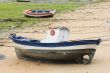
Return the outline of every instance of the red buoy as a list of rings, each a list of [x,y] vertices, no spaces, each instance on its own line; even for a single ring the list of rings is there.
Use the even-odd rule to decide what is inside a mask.
[[[50,33],[51,36],[54,36],[55,35],[55,31],[53,30],[51,30]]]

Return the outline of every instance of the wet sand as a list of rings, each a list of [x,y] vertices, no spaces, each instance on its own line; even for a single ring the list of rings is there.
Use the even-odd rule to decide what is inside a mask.
[[[108,41],[103,41],[98,48],[97,47],[96,53],[93,59],[91,64],[86,65],[82,64],[61,64],[42,62],[26,60],[21,60],[17,58],[14,49],[14,47],[3,47],[5,46],[0,47],[0,55],[3,56],[0,60],[0,64],[1,68],[0,67],[0,72],[5,73],[106,73],[110,73],[110,52],[109,54],[110,48],[110,42],[108,38]],[[73,12],[74,11],[64,12],[66,13],[57,14],[52,18],[50,19],[61,19],[63,20],[53,21],[48,21],[40,23],[41,24],[52,24],[48,27],[63,26],[67,27],[70,29],[71,33],[70,38],[68,39],[72,40],[88,38],[93,39],[93,37],[97,38],[101,38],[108,37],[110,36],[110,30],[108,29],[109,25],[108,21],[110,20],[110,2],[104,2],[102,3],[98,3],[90,5],[88,5],[85,7],[83,7]],[[32,33],[16,33],[19,35],[25,36],[30,38],[43,39],[44,35],[45,37],[43,30],[40,29],[47,29],[49,28],[45,27],[39,29],[39,28],[34,27],[36,28],[28,28],[21,30],[27,32],[25,31],[31,32],[36,30],[40,30],[40,32]],[[11,43],[6,43],[3,45],[7,46],[14,45]],[[28,31],[29,30],[31,31]],[[41,32],[43,33],[40,33]]]

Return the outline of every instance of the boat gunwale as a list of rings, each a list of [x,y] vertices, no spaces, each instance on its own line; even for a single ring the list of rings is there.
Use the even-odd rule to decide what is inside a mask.
[[[8,37],[13,40],[13,42],[17,43],[18,44],[26,45],[31,46],[44,47],[63,47],[74,46],[83,45],[87,45],[91,44],[92,46],[92,44],[99,45],[101,41],[101,39],[93,40],[86,40],[72,41],[67,41],[56,43],[40,43],[40,40],[32,40],[24,37],[11,35]],[[19,37],[19,38],[18,39],[18,37]],[[24,40],[23,41],[23,39],[24,39]]]

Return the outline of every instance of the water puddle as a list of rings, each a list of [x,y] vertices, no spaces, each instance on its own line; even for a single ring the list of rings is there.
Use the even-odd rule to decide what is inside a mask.
[[[7,57],[5,55],[1,54],[0,55],[0,60],[3,60]]]

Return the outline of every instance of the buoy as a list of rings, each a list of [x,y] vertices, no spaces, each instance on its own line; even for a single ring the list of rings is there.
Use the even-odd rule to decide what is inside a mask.
[[[51,30],[50,33],[51,36],[54,36],[55,35],[55,31],[53,30]]]

